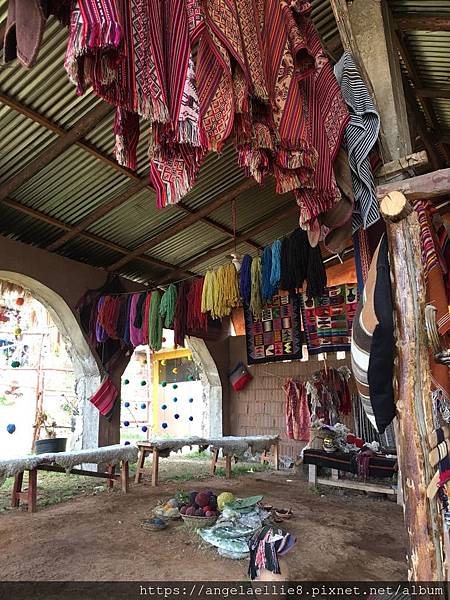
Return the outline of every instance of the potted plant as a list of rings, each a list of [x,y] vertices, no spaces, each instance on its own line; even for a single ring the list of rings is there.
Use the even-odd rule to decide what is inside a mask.
[[[34,445],[34,450],[36,454],[59,452],[64,452],[66,449],[67,438],[57,437],[56,430],[58,427],[55,421],[49,417],[46,413],[41,410],[38,414],[35,425],[36,431],[40,431],[44,430],[46,437],[42,439],[36,439]]]

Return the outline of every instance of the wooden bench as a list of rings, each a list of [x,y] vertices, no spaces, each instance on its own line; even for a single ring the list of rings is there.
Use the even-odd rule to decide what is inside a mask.
[[[232,461],[237,462],[237,458],[234,452],[228,449],[236,442],[236,438],[232,437],[226,437],[222,438],[216,438],[209,440],[205,438],[199,438],[195,441],[191,438],[186,438],[184,446],[198,446],[202,451],[210,447],[212,451],[210,472],[213,477],[216,473],[217,466],[224,464],[225,470],[225,475],[227,479],[232,478]],[[162,440],[161,443],[154,441],[147,441],[137,442],[137,446],[139,451],[137,467],[135,477],[135,483],[140,483],[145,472],[145,460],[147,456],[152,455],[151,485],[158,486],[159,466],[159,460],[163,455],[168,456],[171,450],[170,445],[170,440]],[[262,451],[261,462],[265,463],[271,462],[277,471],[279,468],[279,439],[275,436],[254,436],[250,438],[241,437],[242,443],[246,444],[248,439],[248,447],[253,453],[253,445],[266,442],[271,449],[269,455],[267,450]],[[173,450],[179,450],[183,445],[178,439],[174,445]],[[220,456],[221,449],[223,456],[222,460]]]
[[[138,452],[136,447],[115,445],[103,448],[60,453],[36,455],[23,458],[21,467],[21,459],[12,459],[10,468],[14,470],[14,481],[11,498],[11,506],[18,508],[21,501],[28,505],[28,512],[36,512],[37,486],[37,474],[39,470],[44,471],[80,475],[107,479],[109,489],[120,482],[122,491],[127,494],[129,490],[129,462],[135,462]],[[100,464],[107,465],[105,471],[93,471],[73,467],[81,464]],[[1,461],[2,475],[7,476],[11,473],[8,470],[8,461]],[[29,473],[27,490],[22,490],[25,470]],[[120,472],[116,473],[116,464],[120,464]]]

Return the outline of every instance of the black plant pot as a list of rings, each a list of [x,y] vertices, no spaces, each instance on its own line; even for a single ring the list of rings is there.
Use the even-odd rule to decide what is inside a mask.
[[[38,454],[51,453],[64,452],[66,449],[67,438],[52,438],[48,439],[37,440],[35,443],[35,453]]]

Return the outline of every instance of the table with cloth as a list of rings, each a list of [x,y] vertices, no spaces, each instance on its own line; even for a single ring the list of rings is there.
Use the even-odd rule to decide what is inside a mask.
[[[171,452],[176,452],[187,446],[191,447],[196,446],[202,451],[210,448],[212,453],[211,464],[211,475],[215,474],[219,459],[220,452],[222,452],[225,468],[226,477],[230,478],[232,474],[232,460],[243,456],[248,453],[261,453],[261,459],[264,463],[269,461],[268,455],[271,454],[270,459],[275,469],[279,469],[279,436],[248,436],[244,437],[227,436],[215,438],[191,437],[174,439],[160,438],[155,438],[145,441],[137,442],[139,452],[138,463],[135,478],[135,483],[140,483],[144,472],[145,457],[152,454],[152,486],[158,485],[159,457],[169,457]]]
[[[357,475],[356,461],[354,459],[355,452],[346,453],[342,452],[336,452],[328,453],[322,450],[312,449],[305,449],[303,455],[303,463],[309,466],[309,483],[313,485],[319,484],[347,488],[390,494],[397,494],[397,486],[383,482],[377,483],[359,479],[361,480],[344,479],[339,477],[340,472],[350,473]],[[375,454],[369,458],[368,469],[368,477],[382,479],[392,478],[397,472],[397,458],[380,454]],[[317,477],[317,467],[319,467],[331,469],[331,478]]]

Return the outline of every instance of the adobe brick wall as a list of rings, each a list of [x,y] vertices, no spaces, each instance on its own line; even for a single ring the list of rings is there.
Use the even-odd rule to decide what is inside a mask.
[[[283,362],[249,366],[253,379],[243,391],[236,393],[229,385],[227,415],[229,420],[230,430],[230,435],[271,435],[278,434],[281,438],[281,455],[289,456],[295,458],[306,443],[287,439],[286,435],[285,414],[285,399],[282,385],[287,377],[292,377],[300,381],[304,381],[310,378],[312,374],[323,366],[323,361],[318,361],[317,357],[310,357],[308,361],[295,361],[288,363]],[[229,368],[234,367],[240,361],[247,365],[245,336],[229,337]],[[348,352],[344,360],[337,360],[335,354],[327,354],[327,363],[329,367],[350,366],[350,357]]]

